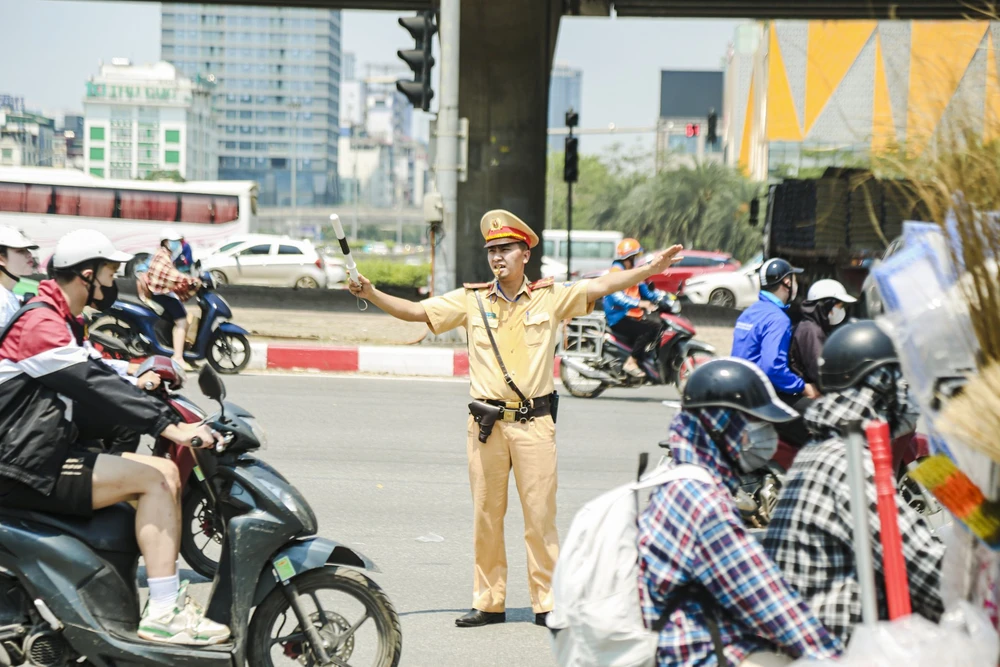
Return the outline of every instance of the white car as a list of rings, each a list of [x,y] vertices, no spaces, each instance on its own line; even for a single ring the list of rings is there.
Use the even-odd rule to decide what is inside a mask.
[[[547,256],[543,256],[541,262],[541,274],[543,278],[553,277],[559,280],[565,280],[567,273],[567,265]]]
[[[240,239],[234,239],[222,245],[213,253],[201,259],[202,269],[210,271],[217,284],[232,284],[291,287],[308,289],[325,287],[328,283],[328,276],[324,260],[320,257],[310,241],[270,235],[253,235]]]
[[[760,291],[759,274],[762,258],[758,255],[744,267],[736,271],[706,273],[683,282],[681,295],[696,304],[705,304],[731,308],[745,309],[758,300]]]
[[[329,288],[342,287],[346,286],[348,276],[345,259],[338,257],[327,255],[322,259],[324,259],[328,281],[327,283]]]

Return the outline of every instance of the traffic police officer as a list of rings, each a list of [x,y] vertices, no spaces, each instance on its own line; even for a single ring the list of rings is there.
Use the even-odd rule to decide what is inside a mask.
[[[473,529],[475,562],[472,610],[455,621],[462,628],[504,622],[507,566],[503,532],[509,475],[513,469],[524,514],[530,595],[536,623],[542,626],[553,605],[551,579],[558,553],[556,518],[557,460],[555,440],[554,349],[560,321],[591,312],[596,300],[647,279],[679,260],[680,245],[661,252],[646,266],[567,284],[556,284],[552,278],[529,282],[523,274],[532,249],[540,242],[537,235],[521,219],[505,210],[487,212],[480,222],[489,264],[497,279],[486,283],[466,284],[462,288],[416,303],[378,291],[364,276],[349,284],[350,291],[401,320],[425,322],[436,335],[463,325],[468,330],[471,395],[467,448],[474,513]]]

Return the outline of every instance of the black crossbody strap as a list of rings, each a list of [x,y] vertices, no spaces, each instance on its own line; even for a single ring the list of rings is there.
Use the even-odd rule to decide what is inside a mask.
[[[506,383],[516,394],[522,403],[527,404],[528,400],[514,382],[506,368],[489,324],[483,302],[477,289],[475,295],[483,322],[485,328],[495,356],[499,364]]]
[[[3,342],[16,322],[25,314],[29,311],[44,307],[52,310],[56,310],[53,306],[43,301],[34,301],[21,307],[12,317],[4,329],[0,333],[0,343]]]
[[[700,583],[689,583],[676,592],[673,603],[668,606],[657,620],[653,622],[651,629],[657,636],[665,628],[673,612],[687,599],[692,599],[698,602],[705,616],[705,622],[708,628],[717,662],[720,667],[729,667],[729,663],[725,655],[719,622],[719,606],[711,595]]]

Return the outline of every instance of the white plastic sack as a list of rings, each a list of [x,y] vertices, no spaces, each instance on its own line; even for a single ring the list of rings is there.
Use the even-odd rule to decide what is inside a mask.
[[[947,612],[938,625],[918,615],[914,615],[891,622],[883,621],[872,627],[860,625],[855,629],[845,655],[839,660],[812,661],[804,659],[795,662],[792,667],[970,667],[996,667],[1000,651],[1000,640],[985,613],[962,601]]]

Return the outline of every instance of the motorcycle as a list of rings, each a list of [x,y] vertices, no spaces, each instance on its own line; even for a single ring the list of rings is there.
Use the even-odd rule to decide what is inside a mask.
[[[632,354],[632,348],[607,327],[602,313],[576,318],[569,322],[558,354],[560,361],[560,380],[572,396],[594,399],[610,387],[636,387],[648,384],[658,385],[673,384],[681,390],[694,369],[715,356],[715,348],[694,339],[696,331],[692,323],[680,315],[681,304],[675,295],[667,293],[655,301],[660,329],[653,341],[639,356],[639,365],[645,375],[636,377],[624,370],[624,364]]]
[[[184,352],[184,358],[189,361],[206,360],[219,373],[234,374],[245,369],[251,358],[251,349],[247,330],[229,321],[232,316],[232,310],[226,301],[216,290],[215,282],[210,273],[205,272],[201,274],[202,284],[197,293],[200,311],[195,340]],[[90,326],[91,335],[99,333],[118,338],[126,347],[133,359],[155,355],[172,356],[172,324],[162,317],[163,308],[151,300],[123,295]]]
[[[198,379],[202,391],[221,406],[207,421],[223,438],[216,448],[192,451],[195,461],[232,516],[226,527],[222,557],[205,612],[206,616],[232,628],[230,643],[205,648],[144,641],[137,636],[140,602],[136,580],[139,552],[135,537],[135,512],[126,502],[94,513],[90,520],[21,510],[0,508],[0,663],[63,667],[74,663],[102,667],[124,664],[205,667],[270,667],[282,658],[305,665],[360,664],[395,667],[400,661],[401,639],[399,617],[385,593],[361,571],[379,571],[370,559],[348,546],[317,536],[317,517],[302,495],[278,472],[252,455],[265,439],[258,425],[225,403],[225,388],[219,376],[206,366]],[[322,602],[328,594],[342,595],[342,603]]]

